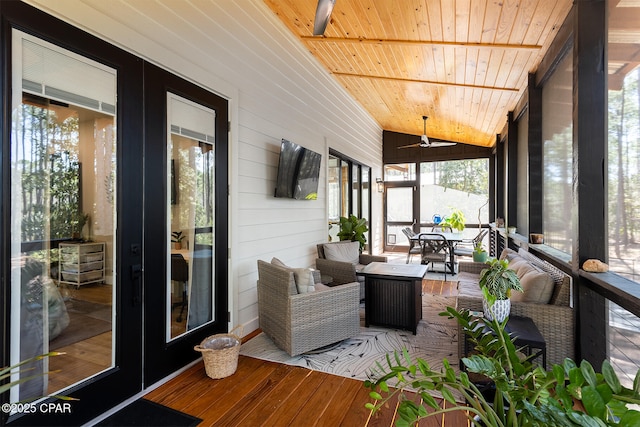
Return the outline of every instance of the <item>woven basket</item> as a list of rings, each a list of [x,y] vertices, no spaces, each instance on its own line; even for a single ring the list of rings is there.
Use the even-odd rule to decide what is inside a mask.
[[[236,327],[226,334],[218,334],[205,338],[200,345],[195,345],[194,350],[202,353],[202,356],[205,367],[206,374],[213,379],[219,379],[227,377],[236,372],[241,342],[239,336],[233,333],[238,327]]]

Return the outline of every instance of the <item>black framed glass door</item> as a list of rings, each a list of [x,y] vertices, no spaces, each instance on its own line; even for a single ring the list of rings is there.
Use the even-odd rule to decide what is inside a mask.
[[[3,335],[7,345],[3,350],[2,363],[4,367],[54,350],[65,354],[32,362],[28,374],[15,372],[10,380],[19,381],[28,375],[36,378],[14,386],[5,398],[9,402],[29,401],[35,403],[27,413],[18,409],[2,415],[8,425],[80,425],[142,390],[142,313],[141,298],[142,206],[139,195],[142,188],[142,146],[133,142],[142,140],[143,128],[131,125],[142,122],[142,69],[141,60],[19,2],[9,2],[2,7],[3,39],[4,75],[13,77],[2,85],[3,138],[2,175],[2,234],[6,243],[0,250],[3,278],[1,288],[5,303],[2,307]],[[79,399],[61,405],[61,401],[48,395],[64,395]],[[61,46],[77,46],[73,51]],[[40,30],[20,31],[32,27]]]
[[[192,347],[211,334],[226,332],[228,328],[227,186],[228,101],[204,89],[156,67],[147,64],[145,71],[146,136],[145,141],[145,181],[150,184],[145,189],[145,248],[144,260],[145,268],[145,346],[144,377],[145,385],[150,385],[199,357]]]

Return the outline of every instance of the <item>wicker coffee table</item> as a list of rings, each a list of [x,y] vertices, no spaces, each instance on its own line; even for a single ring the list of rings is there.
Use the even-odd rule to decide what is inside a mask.
[[[416,335],[418,323],[422,317],[422,280],[427,271],[426,265],[400,264],[373,262],[365,266],[361,273],[365,278],[365,326],[378,325],[410,330]]]

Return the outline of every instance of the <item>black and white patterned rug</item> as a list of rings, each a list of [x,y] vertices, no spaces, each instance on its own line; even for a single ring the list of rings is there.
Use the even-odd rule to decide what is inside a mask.
[[[445,357],[455,369],[458,365],[457,334],[457,322],[438,315],[447,305],[455,307],[455,298],[442,296],[423,295],[423,318],[419,323],[416,336],[409,331],[371,327],[362,327],[359,335],[343,341],[336,346],[324,352],[317,352],[292,357],[277,347],[269,337],[262,333],[242,345],[240,354],[251,357],[285,364],[299,366],[314,370],[360,380],[366,380],[372,368],[379,362],[386,367],[386,355],[406,348],[413,360],[420,358],[426,361],[434,369],[439,370],[442,366],[442,362]]]

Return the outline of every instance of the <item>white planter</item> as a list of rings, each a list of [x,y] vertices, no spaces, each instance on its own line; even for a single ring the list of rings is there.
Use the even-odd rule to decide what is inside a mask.
[[[502,322],[505,318],[509,316],[510,310],[510,299],[502,300],[496,300],[493,306],[489,307],[488,303],[483,296],[483,303],[484,317],[491,321],[495,318],[498,322]]]

